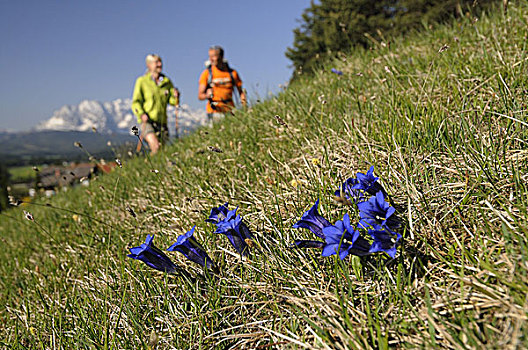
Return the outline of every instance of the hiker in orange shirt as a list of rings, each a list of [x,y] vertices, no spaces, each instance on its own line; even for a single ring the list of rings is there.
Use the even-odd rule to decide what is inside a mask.
[[[202,73],[199,80],[199,87],[198,98],[201,100],[208,100],[206,108],[209,123],[219,120],[235,106],[233,98],[235,94],[235,86],[240,96],[240,101],[245,107],[246,103],[246,95],[245,91],[242,87],[242,82],[237,71],[230,68],[227,62],[224,58],[224,51],[222,47],[218,46],[213,46],[209,48],[209,61],[206,62],[206,68]]]

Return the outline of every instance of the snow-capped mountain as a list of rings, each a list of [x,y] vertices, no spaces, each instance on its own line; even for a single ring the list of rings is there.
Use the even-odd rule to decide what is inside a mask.
[[[108,102],[100,102],[92,100],[84,100],[78,105],[66,105],[55,111],[51,118],[40,123],[36,126],[35,130],[40,131],[48,130],[61,131],[91,131],[95,128],[98,132],[105,133],[129,133],[132,126],[137,125],[137,120],[131,109],[131,99],[118,99]],[[180,132],[188,132],[206,123],[206,115],[205,110],[195,110],[184,104],[179,107],[178,113],[178,117]],[[169,130],[173,132],[175,121],[174,115],[175,111],[173,106],[169,106],[167,111],[169,123]]]

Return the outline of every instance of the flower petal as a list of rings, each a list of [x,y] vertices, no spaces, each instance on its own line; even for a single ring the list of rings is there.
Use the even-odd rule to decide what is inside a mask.
[[[318,198],[314,205],[309,210],[305,212],[299,221],[292,226],[294,228],[304,228],[308,229],[318,237],[324,239],[323,228],[331,225],[332,224],[318,213],[318,208],[319,200]]]

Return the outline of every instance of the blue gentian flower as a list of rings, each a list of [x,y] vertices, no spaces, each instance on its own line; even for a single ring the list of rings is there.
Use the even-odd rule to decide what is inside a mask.
[[[340,198],[340,201],[345,198],[346,204],[350,205],[354,202],[359,202],[364,200],[365,198],[364,194],[361,190],[354,187],[360,182],[355,178],[348,178],[342,185],[341,190],[335,190],[335,196]]]
[[[374,176],[374,166],[372,166],[365,174],[357,172],[356,178],[349,178],[343,183],[340,190],[335,191],[336,200],[349,205],[353,202],[358,203],[365,201],[368,198],[364,195],[367,193],[373,195],[380,191],[385,195],[387,194],[384,188],[379,184],[378,180],[379,178]]]
[[[374,241],[370,249],[370,253],[381,252],[385,252],[394,259],[396,255],[396,249],[401,236],[400,234],[394,232],[387,229],[381,230],[383,229],[371,229],[368,231],[370,235]]]
[[[330,256],[338,253],[339,258],[342,260],[349,254],[360,256],[369,255],[371,246],[368,241],[361,237],[360,232],[351,225],[349,215],[345,214],[342,220],[338,220],[334,225],[326,226],[323,230],[325,237],[326,244],[323,249],[322,256]]]
[[[323,228],[332,225],[329,221],[323,217],[318,213],[318,209],[319,199],[317,200],[310,210],[306,211],[298,222],[291,227],[296,228],[304,228],[308,229],[315,234],[318,238],[324,239],[325,237],[323,233]]]
[[[209,218],[204,221],[212,223],[216,224],[220,221],[226,218],[228,211],[228,203],[223,204],[225,205],[220,205],[219,207],[215,207],[211,209],[211,212]]]
[[[306,211],[298,222],[291,227],[296,228],[304,228],[308,229],[312,232],[318,237],[324,240],[323,228],[331,225],[332,224],[318,213],[318,209],[319,199],[317,200],[310,210]],[[310,240],[295,240],[292,247],[301,248],[324,248],[325,242]]]
[[[154,236],[147,235],[146,241],[138,247],[130,248],[131,254],[127,255],[128,257],[139,260],[143,261],[147,265],[152,268],[160,271],[168,273],[172,273],[177,272],[178,268],[170,259],[165,253],[151,243],[154,237]]]
[[[377,182],[379,178],[374,176],[374,166],[371,167],[366,174],[360,173],[356,173],[357,181],[353,186],[353,188],[358,190],[362,190],[372,195],[374,195],[380,191],[386,196],[387,194],[383,187]]]
[[[360,212],[360,227],[367,229],[379,226],[385,227],[391,230],[394,230],[400,227],[400,219],[395,214],[395,208],[385,201],[385,195],[380,191],[379,191],[367,201],[358,203],[358,208]]]
[[[332,67],[331,72],[336,74],[340,76],[343,75],[343,72],[339,70],[335,69],[337,68],[333,68]]]
[[[167,249],[167,251],[177,251],[181,253],[185,256],[190,260],[204,267],[211,268],[215,268],[214,262],[212,260],[208,255],[205,250],[196,240],[193,236],[196,226],[194,226],[187,233],[183,234],[178,237],[176,242]]]
[[[230,242],[240,255],[247,255],[249,252],[249,248],[248,243],[252,242],[253,236],[246,224],[242,220],[241,216],[236,214],[238,207],[233,210],[227,212],[225,218],[217,223],[217,230],[214,232],[226,235]]]

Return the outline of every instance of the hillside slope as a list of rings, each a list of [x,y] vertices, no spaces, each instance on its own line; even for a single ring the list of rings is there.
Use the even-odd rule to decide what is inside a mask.
[[[234,115],[212,129],[200,129],[155,157],[132,159],[110,175],[99,178],[86,189],[76,189],[53,198],[48,206],[25,206],[0,215],[1,249],[0,279],[2,316],[0,344],[14,348],[144,348],[157,342],[159,348],[385,348],[389,347],[498,348],[528,347],[526,316],[528,310],[527,167],[528,5],[511,4],[506,16],[500,10],[477,19],[471,17],[391,43],[378,43],[372,51],[359,50],[325,66],[315,77],[302,79],[275,98]],[[395,260],[381,254],[364,257],[322,257],[318,250],[288,248],[295,239],[315,239],[308,231],[291,228],[319,197],[319,211],[332,222],[357,211],[334,201],[333,194],[345,179],[372,166],[403,221],[402,238]],[[166,248],[195,224],[196,236],[219,267],[219,273],[201,278],[202,269],[179,254],[167,253],[197,281],[163,274],[127,257],[128,248],[140,245],[148,234],[154,234],[157,247]],[[226,202],[236,206],[257,239],[250,258],[240,258],[223,235],[215,234],[213,225],[204,222],[212,208]],[[25,220],[22,209],[32,212],[35,221]],[[344,72],[342,76],[330,72],[332,66]]]

